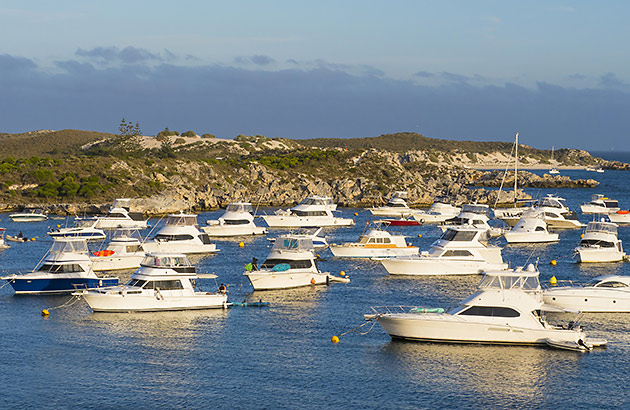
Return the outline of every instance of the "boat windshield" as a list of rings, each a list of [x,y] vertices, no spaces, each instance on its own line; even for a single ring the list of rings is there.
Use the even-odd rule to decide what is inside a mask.
[[[145,257],[140,265],[147,267],[158,267],[162,268],[167,267],[189,267],[193,266],[192,264],[185,255],[160,255],[150,254]]]
[[[75,219],[75,227],[80,228],[89,228],[93,226],[96,222],[96,219],[90,218],[83,218],[79,219]]]
[[[136,239],[142,242],[142,238],[140,234],[138,229],[126,228],[119,228],[114,231],[112,237],[112,241],[117,240],[121,241],[122,240]]]
[[[540,206],[543,207],[564,208],[567,208],[565,200],[563,198],[553,197],[544,197],[540,203]]]
[[[440,238],[441,239],[449,241],[472,241],[475,237],[479,231],[473,230],[458,230],[449,228],[444,232]]]
[[[132,279],[125,285],[131,287],[135,287],[142,288],[146,283],[146,281],[144,280],[136,279]]]
[[[177,215],[169,215],[166,222],[166,225],[177,226],[197,226],[197,215],[175,214]]]
[[[484,215],[489,216],[490,216],[490,209],[489,207],[485,205],[473,204],[465,204],[463,205],[462,206],[462,213],[467,212]]]
[[[525,291],[540,290],[540,284],[538,274],[535,275],[516,275],[486,274],[479,285],[479,289],[521,289]]]
[[[80,254],[88,254],[88,248],[86,240],[64,240],[56,239],[51,247],[49,251],[50,254],[73,253]]]
[[[281,250],[304,251],[314,251],[313,243],[311,238],[306,238],[290,237],[284,236],[286,237],[279,237],[275,242],[272,250]]]
[[[253,209],[251,204],[249,203],[232,203],[227,206],[226,211],[226,212],[241,213],[253,213]]]
[[[617,225],[612,223],[604,222],[589,222],[586,228],[586,233],[597,232],[610,234],[617,235]]]
[[[85,271],[80,264],[74,263],[59,264],[53,263],[43,263],[38,270],[39,272],[56,273],[68,273],[85,272]]]

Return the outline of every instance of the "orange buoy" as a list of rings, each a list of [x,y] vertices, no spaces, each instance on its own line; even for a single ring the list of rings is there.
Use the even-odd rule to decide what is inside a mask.
[[[316,284],[316,281],[313,277],[311,280],[311,284],[314,285]]]

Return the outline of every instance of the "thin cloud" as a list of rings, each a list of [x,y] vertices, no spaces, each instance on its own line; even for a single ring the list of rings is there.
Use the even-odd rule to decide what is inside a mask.
[[[160,62],[174,57],[174,55],[166,49],[165,53],[167,57],[163,57],[159,54],[153,53],[145,49],[129,46],[122,49],[114,46],[109,47],[96,47],[90,50],[85,50],[81,48],[77,49],[75,53],[76,56],[92,59],[103,62],[110,63],[136,64],[148,62]]]
[[[275,63],[274,59],[268,56],[264,55],[254,55],[250,56],[239,56],[234,58],[234,62],[241,65],[249,65],[266,66],[271,65]]]

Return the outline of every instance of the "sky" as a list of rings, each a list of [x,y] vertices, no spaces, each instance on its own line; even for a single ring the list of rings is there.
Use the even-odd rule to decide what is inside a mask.
[[[542,149],[570,147],[599,151],[630,151],[627,135],[630,129],[630,1],[513,1],[507,0],[287,1],[192,1],[2,0],[0,8],[0,132],[16,133],[41,129],[77,129],[116,133],[122,118],[138,124],[145,135],[154,135],[164,129],[212,134],[225,139],[241,134],[294,138],[335,137],[368,137],[397,132],[417,132],[432,138],[485,141],[512,141],[517,131],[521,142]]]

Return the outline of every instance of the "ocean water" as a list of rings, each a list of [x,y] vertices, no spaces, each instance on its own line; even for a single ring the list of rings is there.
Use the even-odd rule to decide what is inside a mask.
[[[253,292],[242,271],[253,255],[262,261],[270,248],[270,242],[262,237],[246,239],[244,249],[234,241],[217,241],[220,252],[213,256],[194,259],[200,272],[215,272],[229,287],[230,301],[269,300],[271,307],[184,312],[121,314],[93,314],[83,301],[64,308],[51,309],[49,318],[41,317],[40,310],[65,304],[68,296],[14,296],[10,285],[0,288],[0,384],[5,388],[0,400],[0,408],[182,408],[257,409],[290,408],[432,409],[437,408],[555,408],[630,408],[630,400],[625,392],[630,376],[630,314],[587,314],[581,322],[590,336],[608,338],[609,347],[584,353],[529,347],[436,344],[392,341],[378,324],[367,334],[348,333],[335,345],[329,339],[364,323],[363,314],[370,313],[370,306],[399,305],[450,307],[473,292],[481,276],[446,277],[390,277],[377,261],[334,259],[328,249],[321,252],[320,268],[337,274],[342,270],[351,276],[351,283],[283,291]],[[630,274],[630,264],[579,265],[571,258],[581,231],[561,231],[559,244],[537,246],[504,246],[504,257],[512,267],[538,261],[542,283],[554,275],[560,280],[585,281],[602,274]],[[33,269],[50,245],[44,232],[64,220],[17,224],[1,213],[0,225],[14,235],[20,230],[37,241],[21,244],[11,242],[11,248],[0,252],[0,268],[4,273]],[[592,193],[602,193],[619,200],[623,208],[630,208],[630,194],[625,183],[628,173],[609,171],[603,174],[569,170],[562,174],[599,179],[601,185],[594,189],[527,190],[533,196],[555,193],[566,198],[572,209],[589,200]],[[342,216],[353,217],[357,211],[357,226],[326,231],[330,243],[357,239],[372,216],[364,209],[341,209]],[[400,228],[420,249],[427,249],[440,233],[434,226]],[[620,238],[630,247],[630,227],[620,227]],[[549,314],[549,320],[568,321],[575,315]],[[200,223],[218,217],[222,211],[201,214]],[[203,289],[217,288],[213,280],[200,280]],[[269,237],[284,232],[272,229]],[[119,275],[126,281],[129,272]],[[580,216],[585,223],[592,218]],[[554,258],[558,266],[548,264]],[[369,325],[358,330],[368,332]]]

